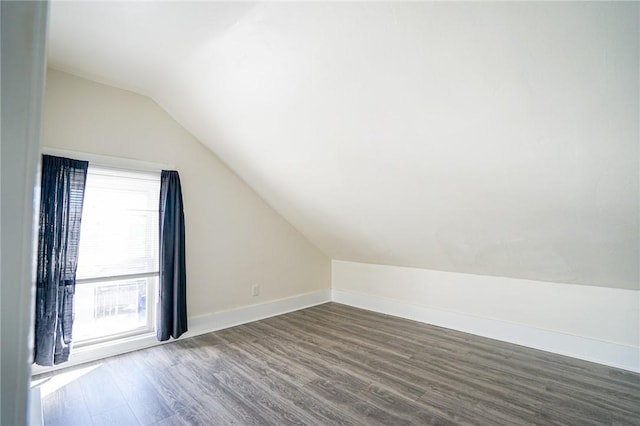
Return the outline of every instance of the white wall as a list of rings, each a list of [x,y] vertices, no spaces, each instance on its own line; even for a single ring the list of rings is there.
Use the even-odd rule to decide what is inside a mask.
[[[40,145],[40,136],[44,78],[46,63],[45,52],[48,2],[11,2],[3,1],[1,5],[2,73],[2,125],[1,170],[2,178],[1,203],[2,207],[1,318],[1,393],[0,425],[26,425],[28,420],[27,408],[30,372],[31,347],[29,338],[32,324],[33,257],[32,244],[34,186]]]
[[[339,261],[332,261],[332,286],[334,300],[486,336],[590,360],[640,371],[640,291],[580,285],[573,285],[456,273],[420,269]]]
[[[43,146],[173,165],[181,175],[186,221],[188,304],[188,314],[192,317],[328,289],[330,285],[330,260],[275,212],[216,157],[150,99],[130,92],[97,83],[49,68],[46,88],[44,120]],[[259,297],[251,297],[250,286],[255,283],[261,286]]]

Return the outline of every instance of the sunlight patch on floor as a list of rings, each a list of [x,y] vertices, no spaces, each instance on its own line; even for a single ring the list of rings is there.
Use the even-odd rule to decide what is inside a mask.
[[[82,368],[74,369],[68,372],[58,373],[53,376],[47,377],[40,379],[32,380],[31,385],[32,388],[39,387],[40,389],[42,399],[43,398],[52,393],[96,369],[102,366],[102,363],[97,364]]]

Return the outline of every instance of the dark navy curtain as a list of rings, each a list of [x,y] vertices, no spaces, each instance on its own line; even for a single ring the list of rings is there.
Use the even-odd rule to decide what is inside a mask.
[[[40,365],[49,366],[67,361],[71,350],[73,318],[74,319],[73,302],[80,232],[80,227],[88,162],[52,156],[44,155],[42,161],[41,196],[39,218],[35,328],[34,362]]]
[[[157,340],[162,341],[167,340],[171,337],[177,338],[187,330],[185,250],[185,230],[182,194],[179,175],[177,171],[163,171],[161,175],[160,204],[159,209],[160,218],[159,279],[159,292],[157,320]]]

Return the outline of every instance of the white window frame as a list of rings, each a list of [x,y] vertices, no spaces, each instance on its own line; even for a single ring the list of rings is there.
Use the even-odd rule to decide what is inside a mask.
[[[147,334],[151,334],[155,332],[156,311],[156,302],[158,295],[158,291],[159,271],[146,273],[90,278],[80,279],[76,279],[76,286],[81,286],[94,283],[106,283],[110,281],[117,281],[140,278],[156,278],[155,283],[152,288],[147,291],[156,295],[152,303],[147,303],[146,308],[146,317],[147,315],[146,325],[121,332],[98,337],[85,339],[74,341],[74,348],[83,348],[98,344],[119,340],[125,338]]]
[[[106,156],[88,153],[43,147],[42,154],[66,157],[85,161],[94,166],[133,172],[154,172],[159,173],[163,170],[174,170],[175,166],[168,164],[163,164],[123,158]],[[128,338],[153,335],[155,330],[156,308],[156,303],[147,303],[147,326],[140,327],[124,332],[91,339],[86,339],[74,344],[76,348],[82,350],[89,349],[93,346],[116,344]],[[76,285],[82,285],[100,282],[117,281],[128,279],[156,277],[156,284],[152,290],[158,298],[159,271],[134,274],[76,279]]]

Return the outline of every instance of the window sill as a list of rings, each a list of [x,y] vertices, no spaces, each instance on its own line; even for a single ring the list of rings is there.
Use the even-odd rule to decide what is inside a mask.
[[[73,349],[68,362],[50,367],[46,367],[32,364],[32,376],[43,374],[85,363],[133,351],[142,349],[160,344],[157,340],[154,332],[148,332],[146,333],[137,335],[79,347]]]
[[[148,327],[145,326],[115,334],[79,341],[74,344],[74,352],[82,352],[82,350],[101,347],[105,346],[109,346],[116,343],[138,338],[141,337],[155,336],[155,332]]]

